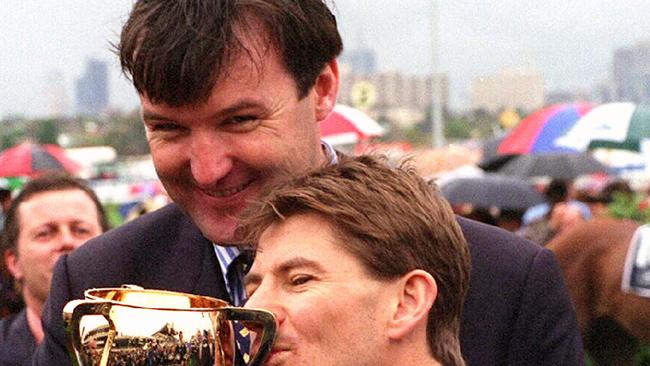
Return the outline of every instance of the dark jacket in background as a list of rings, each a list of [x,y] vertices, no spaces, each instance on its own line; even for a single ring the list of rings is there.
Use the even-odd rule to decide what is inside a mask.
[[[32,356],[36,347],[35,340],[32,334],[27,321],[26,311],[24,308],[21,312],[12,315],[4,319],[0,320],[0,366],[27,366],[32,364]]]

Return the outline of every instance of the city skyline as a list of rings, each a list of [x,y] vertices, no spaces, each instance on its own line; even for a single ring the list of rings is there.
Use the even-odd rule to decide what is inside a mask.
[[[543,73],[547,91],[569,89],[590,89],[611,77],[611,67],[614,51],[650,39],[650,23],[644,19],[650,8],[650,2],[643,0],[627,0],[615,3],[602,0],[547,1],[542,4],[531,0],[491,0],[477,3],[473,1],[439,2],[439,70],[449,75],[451,105],[454,109],[469,107],[471,82],[476,78],[497,74],[506,68],[531,68]],[[45,111],[48,75],[62,74],[67,100],[74,100],[74,81],[81,77],[86,59],[98,59],[109,63],[111,107],[125,110],[137,107],[137,97],[128,82],[120,73],[116,56],[111,53],[110,43],[117,41],[121,25],[128,15],[133,0],[98,1],[42,0],[37,3],[17,0],[6,0],[7,4],[0,9],[0,16],[4,20],[0,37],[0,81],[0,116],[11,114],[37,116]],[[334,12],[338,18],[346,49],[353,49],[363,44],[377,53],[378,69],[421,75],[430,74],[432,50],[431,33],[432,0],[409,0],[408,5],[390,0],[337,0]]]

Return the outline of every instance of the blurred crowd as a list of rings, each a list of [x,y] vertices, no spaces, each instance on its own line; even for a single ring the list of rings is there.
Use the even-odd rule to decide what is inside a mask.
[[[551,241],[555,236],[580,223],[599,217],[611,216],[630,219],[614,209],[614,204],[627,205],[628,211],[643,211],[650,205],[646,193],[633,190],[627,181],[616,178],[609,178],[596,184],[585,184],[579,185],[570,180],[552,179],[535,187],[545,197],[545,202],[528,208],[519,210],[495,207],[486,208],[482,207],[476,207],[470,204],[459,204],[453,205],[455,212],[460,215],[481,222],[499,227],[517,234],[540,245],[544,245]]]

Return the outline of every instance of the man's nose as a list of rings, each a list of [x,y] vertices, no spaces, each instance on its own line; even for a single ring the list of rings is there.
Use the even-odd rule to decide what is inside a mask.
[[[260,286],[247,300],[244,306],[246,308],[263,309],[272,312],[276,317],[278,324],[282,324],[284,320],[285,316],[279,295],[279,291],[271,291]]]
[[[215,133],[211,133],[207,131],[193,132],[189,148],[191,152],[190,161],[192,177],[199,186],[204,186],[208,187],[214,184],[228,174],[232,167],[232,161],[229,156],[227,143]]]
[[[80,241],[74,234],[70,228],[63,227],[65,228],[61,228],[59,251],[66,252],[72,251],[77,247],[83,243],[83,241]]]

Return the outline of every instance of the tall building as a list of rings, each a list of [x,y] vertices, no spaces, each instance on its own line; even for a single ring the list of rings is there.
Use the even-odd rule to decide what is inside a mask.
[[[377,72],[377,56],[375,50],[370,47],[366,46],[366,42],[364,40],[364,34],[360,31],[357,36],[356,47],[350,48],[345,48],[339,59],[340,62],[347,68],[349,72],[355,75],[370,75]]]
[[[98,60],[91,59],[86,62],[86,68],[84,73],[76,82],[76,105],[77,113],[84,115],[96,115],[106,110],[109,104],[108,75],[108,63]]]
[[[498,74],[479,78],[474,81],[472,87],[472,109],[484,109],[491,112],[497,112],[501,110],[509,108],[530,111],[540,108],[544,105],[544,81],[542,76],[539,72],[522,70],[505,70]]]
[[[340,58],[341,62],[347,65],[351,73],[358,75],[369,75],[374,74],[377,70],[377,59],[375,51],[369,48],[363,47],[344,51]]]
[[[615,94],[618,100],[639,103],[650,103],[650,41],[639,43],[635,46],[616,50],[614,54],[613,65],[613,79]]]

